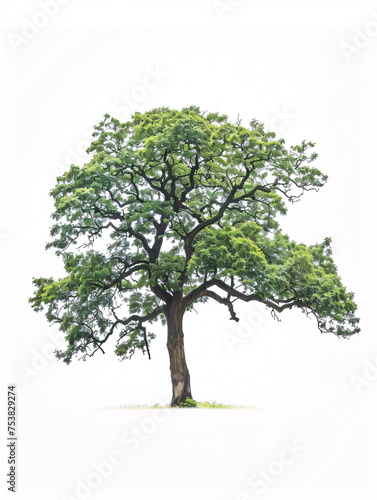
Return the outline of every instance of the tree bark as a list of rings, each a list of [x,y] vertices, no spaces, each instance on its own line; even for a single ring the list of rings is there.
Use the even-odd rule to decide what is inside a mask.
[[[188,398],[192,399],[190,381],[190,377],[186,362],[184,348],[183,320],[184,308],[179,304],[174,304],[174,301],[170,306],[166,313],[168,336],[167,344],[170,360],[170,368],[172,384],[172,397],[171,406],[176,406],[183,402]]]

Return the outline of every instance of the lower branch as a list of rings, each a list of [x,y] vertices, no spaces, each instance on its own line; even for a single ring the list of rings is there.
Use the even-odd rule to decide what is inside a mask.
[[[228,307],[230,314],[230,319],[235,321],[238,322],[239,320],[234,310],[233,303],[228,298],[224,298],[214,292],[209,290],[204,290],[206,291],[201,292],[199,296],[199,297],[203,297],[205,296],[213,299],[222,304],[224,304]]]
[[[149,360],[150,359],[151,359],[150,351],[149,350],[149,346],[146,333],[146,328],[140,322],[138,326],[143,332],[144,340],[144,341],[146,348]]]

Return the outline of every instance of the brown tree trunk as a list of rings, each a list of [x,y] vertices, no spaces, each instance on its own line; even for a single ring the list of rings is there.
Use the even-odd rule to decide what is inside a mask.
[[[183,402],[188,398],[192,399],[190,383],[190,377],[186,362],[184,348],[183,319],[184,309],[180,305],[173,302],[170,306],[166,314],[168,337],[167,344],[170,360],[170,367],[173,393],[172,397],[171,406],[176,406]]]

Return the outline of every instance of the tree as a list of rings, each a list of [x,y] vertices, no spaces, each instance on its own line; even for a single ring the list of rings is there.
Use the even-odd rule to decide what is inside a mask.
[[[318,157],[313,151],[314,143],[304,141],[287,151],[284,142],[255,119],[247,127],[229,122],[227,116],[204,112],[192,106],[178,111],[167,108],[154,109],[143,114],[135,113],[130,122],[122,123],[106,114],[93,133],[94,140],[88,150],[93,158],[83,166],[72,165],[60,178],[51,193],[55,203],[51,233],[52,239],[45,248],[55,248],[57,255],[62,257],[66,275],[58,280],[42,278],[32,280],[37,288],[30,301],[36,311],[47,308],[46,316],[50,323],[57,323],[66,336],[67,348],[56,352],[56,356],[68,364],[74,355],[91,356],[102,347],[110,337],[117,335],[116,355],[129,359],[137,349],[150,356],[150,342],[155,336],[149,326],[159,319],[167,326],[167,338],[173,394],[171,404],[177,405],[192,397],[189,371],[185,359],[183,325],[184,314],[198,302],[213,300],[227,307],[231,320],[239,321],[233,304],[238,300],[248,302],[257,301],[269,308],[275,317],[286,309],[298,308],[315,317],[320,332],[331,332],[340,337],[348,337],[360,331],[353,296],[342,284],[331,255],[331,241],[328,237],[321,243],[309,246],[298,244],[281,232],[277,218],[286,213],[286,202],[297,202],[305,191],[318,190],[328,178],[310,164]]]

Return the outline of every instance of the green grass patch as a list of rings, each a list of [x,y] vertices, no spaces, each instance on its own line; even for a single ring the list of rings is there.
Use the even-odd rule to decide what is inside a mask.
[[[210,401],[200,402],[187,398],[185,402],[182,403],[178,406],[173,407],[168,404],[165,405],[157,403],[153,405],[133,405],[123,406],[119,408],[122,409],[148,410],[152,409],[174,409],[187,408],[210,409],[252,409],[254,408],[249,406],[229,405],[231,404],[218,403],[214,401],[208,402]]]
[[[227,404],[212,402],[204,401],[206,402],[198,402],[197,406],[200,408],[211,408],[222,409],[220,408],[227,409],[232,409],[237,408],[239,407]]]
[[[178,407],[179,408],[186,408],[191,407],[209,409],[234,409],[249,408],[251,407],[243,406],[236,406],[228,404],[218,403],[214,401],[211,402],[207,401],[203,402],[195,401],[191,399],[187,398],[186,401],[181,403]]]

